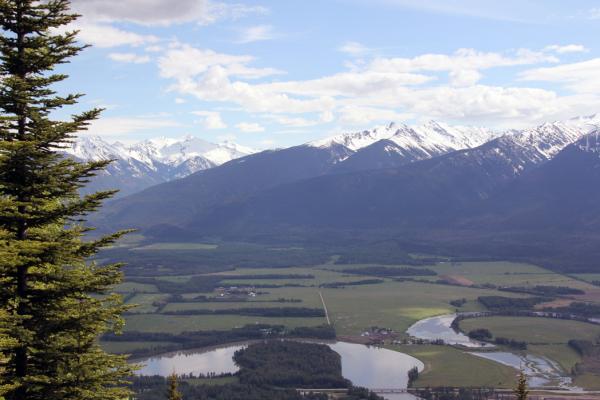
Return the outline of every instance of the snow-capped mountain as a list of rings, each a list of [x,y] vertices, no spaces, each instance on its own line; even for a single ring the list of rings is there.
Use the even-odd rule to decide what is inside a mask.
[[[154,138],[130,145],[126,145],[119,142],[110,143],[97,136],[81,136],[70,147],[62,150],[68,155],[83,161],[114,160],[107,169],[93,180],[86,190],[91,191],[107,189],[119,189],[121,197],[144,189],[153,185],[185,177],[195,172],[214,167],[234,159],[254,153],[254,150],[229,142],[216,144],[194,137],[188,136],[182,139],[164,138]]]
[[[220,165],[231,160],[254,153],[254,150],[239,145],[229,141],[224,142],[219,144],[215,144],[192,136],[188,136],[180,140],[162,137],[144,141],[129,147],[129,152],[131,156],[140,160],[157,161],[172,166],[176,166],[187,161],[198,157],[202,157],[215,165]]]
[[[375,129],[339,135],[329,138],[312,142],[308,144],[317,147],[328,147],[335,143],[340,144],[353,151],[360,150],[382,140],[388,140],[396,144],[401,148],[423,154],[424,159],[454,150],[476,147],[502,134],[487,128],[462,126],[452,126],[434,121],[430,121],[424,125],[410,126],[403,124],[390,123],[389,125],[375,127]]]
[[[414,162],[432,158],[454,151],[476,147],[501,135],[502,133],[486,128],[462,126],[454,126],[434,121],[430,121],[424,124],[415,126],[392,123],[369,130],[338,135],[333,137],[308,143],[307,145],[323,149],[343,146],[349,150],[345,158],[339,159],[335,168],[336,172],[347,172],[363,170],[396,167]]]
[[[496,142],[495,152],[505,153],[507,161],[515,165],[515,172],[522,171],[528,164],[536,164],[549,160],[568,145],[578,140],[600,124],[600,113],[563,121],[549,122],[529,129],[501,131],[481,127],[463,126],[453,126],[433,120],[421,125],[412,126],[392,123],[369,130],[344,134],[308,143],[307,145],[323,149],[344,147],[348,149],[347,154],[341,153],[334,169],[339,172],[346,172],[384,168],[392,168],[418,161],[429,159],[459,150],[475,149],[486,143]],[[512,156],[515,160],[508,160]]]

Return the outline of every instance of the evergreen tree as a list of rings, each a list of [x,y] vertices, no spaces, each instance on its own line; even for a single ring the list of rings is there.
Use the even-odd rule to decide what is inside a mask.
[[[182,400],[182,396],[178,389],[178,379],[176,374],[172,373],[168,378],[168,395],[167,399],[170,400]]]
[[[75,105],[81,94],[59,95],[51,86],[66,79],[66,75],[55,72],[55,67],[65,63],[85,47],[76,44],[76,32],[61,33],[63,27],[79,17],[69,12],[69,0],[0,0],[0,163],[0,364],[0,389],[7,400],[65,400],[124,399],[130,392],[123,387],[124,379],[132,373],[124,357],[106,354],[98,345],[97,338],[101,333],[119,330],[123,323],[121,315],[124,310],[121,297],[111,292],[112,286],[120,282],[122,277],[119,264],[101,266],[87,260],[103,247],[111,244],[125,232],[121,232],[94,240],[86,239],[85,215],[97,209],[102,201],[114,195],[112,190],[81,197],[78,191],[109,162],[79,163],[61,156],[58,151],[66,146],[101,113],[96,109],[75,115],[69,120],[54,120],[51,115],[64,106]]]
[[[517,400],[527,400],[529,395],[529,392],[527,383],[527,379],[523,369],[521,369],[518,378],[517,386],[514,392],[516,399]]]

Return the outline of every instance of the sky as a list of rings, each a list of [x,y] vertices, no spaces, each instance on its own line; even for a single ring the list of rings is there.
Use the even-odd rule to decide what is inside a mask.
[[[78,108],[65,110],[62,118],[82,108],[105,107],[103,117],[92,125],[88,133],[108,140],[129,143],[160,136],[177,138],[191,135],[215,142],[229,140],[257,149],[285,147],[345,132],[358,131],[391,122],[414,124],[433,119],[451,124],[485,126],[498,129],[517,128],[600,112],[600,1],[568,0],[274,0],[230,1],[212,0],[72,0],[72,8],[83,16],[69,29],[79,29],[81,42],[93,45],[60,69],[71,77],[59,86],[59,91],[86,93]]]

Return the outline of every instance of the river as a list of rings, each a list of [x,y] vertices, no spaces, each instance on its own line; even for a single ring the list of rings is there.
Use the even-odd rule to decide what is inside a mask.
[[[417,322],[407,329],[407,333],[411,336],[417,338],[431,341],[440,339],[444,341],[445,344],[458,345],[471,348],[488,347],[491,345],[476,341],[471,339],[462,333],[454,330],[451,325],[457,315],[455,314],[448,314],[424,319]]]
[[[533,388],[556,387],[573,391],[578,391],[582,389],[573,386],[571,378],[553,361],[543,357],[500,351],[488,351],[482,352],[469,352],[475,356],[485,358],[518,369],[523,368],[528,380],[529,385]],[[430,340],[442,339],[446,344],[459,345],[473,349],[488,347],[494,348],[493,345],[475,341],[462,333],[454,330],[451,325],[457,314],[449,314],[423,319],[414,324],[406,331],[410,336],[421,339]]]
[[[336,342],[327,344],[341,356],[343,376],[352,381],[354,385],[370,388],[403,389],[407,387],[407,374],[410,369],[416,366],[421,371],[425,365],[417,359],[406,354],[386,349],[343,342]],[[182,374],[235,373],[238,369],[232,359],[234,353],[246,345],[234,345],[208,350],[178,352],[162,355],[139,361],[143,366],[137,373],[141,375],[159,375],[166,376],[172,373]],[[410,395],[402,394],[383,394],[385,398],[391,400],[414,398]]]

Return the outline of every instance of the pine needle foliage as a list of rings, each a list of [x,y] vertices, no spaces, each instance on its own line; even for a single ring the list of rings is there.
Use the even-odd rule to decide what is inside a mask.
[[[182,396],[178,389],[178,379],[177,375],[174,373],[168,377],[168,394],[167,399],[170,400],[182,400]]]
[[[521,369],[519,375],[518,374],[517,386],[514,391],[515,396],[517,400],[527,400],[529,396],[529,392],[528,388],[527,379],[523,369]]]
[[[100,207],[101,203],[113,195],[115,191],[105,191],[85,196],[79,196],[80,189],[96,174],[107,166],[108,161],[80,163],[62,156],[59,151],[75,139],[76,133],[85,130],[91,121],[99,117],[101,110],[95,109],[77,114],[68,120],[52,119],[59,109],[76,104],[81,94],[59,95],[53,87],[68,77],[55,71],[56,67],[67,62],[85,47],[77,44],[75,31],[68,31],[67,25],[79,17],[69,11],[69,0],[0,0],[0,393],[8,400],[106,400],[127,398],[130,392],[123,386],[131,371],[124,357],[106,354],[98,345],[98,336],[109,331],[119,331],[123,324],[122,313],[125,309],[121,297],[111,292],[111,288],[122,280],[121,264],[99,265],[87,260],[126,232],[120,232],[94,240],[86,238],[85,216]]]

